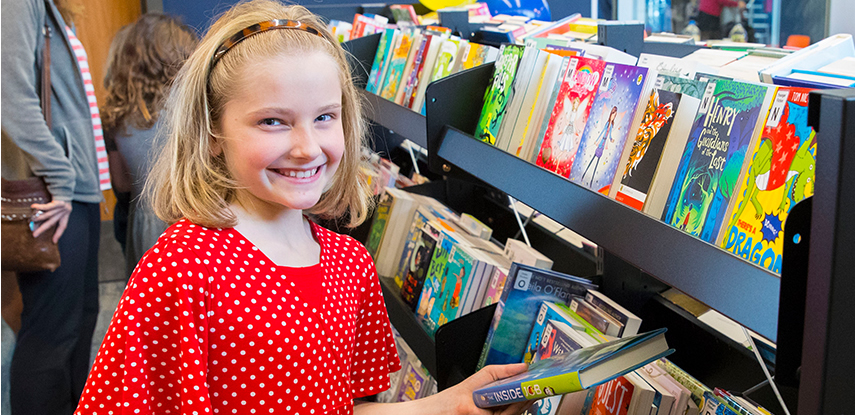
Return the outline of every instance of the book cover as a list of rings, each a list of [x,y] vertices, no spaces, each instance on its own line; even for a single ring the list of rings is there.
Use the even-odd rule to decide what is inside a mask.
[[[691,399],[697,406],[702,407],[704,402],[704,396],[707,392],[712,393],[712,389],[711,389],[683,370],[668,359],[660,359],[655,362],[655,364],[664,370],[679,383],[688,389],[691,393]]]
[[[415,99],[419,85],[421,74],[423,73],[425,61],[430,53],[431,45],[434,40],[439,38],[432,34],[424,33],[420,47],[420,49],[416,55],[413,67],[410,73],[403,99],[402,105],[411,109]],[[437,46],[434,45],[434,50],[437,50]]]
[[[445,35],[440,35],[435,33],[431,35],[432,39],[429,44],[426,53],[419,66],[417,77],[418,81],[414,89],[412,101],[409,106],[413,111],[420,112],[424,105],[424,101],[426,89],[430,82],[438,55],[439,55],[440,48],[446,38]]]
[[[530,364],[533,360],[539,349],[544,331],[549,321],[554,321],[566,324],[577,330],[584,331],[584,327],[575,319],[551,302],[545,301],[541,304],[527,344],[525,350],[523,362]]]
[[[391,55],[391,59],[388,65],[388,72],[385,78],[384,83],[381,88],[380,96],[388,100],[394,100],[401,82],[409,53],[413,42],[413,33],[409,31],[405,31],[400,34],[401,38],[399,42]]]
[[[526,372],[491,383],[473,392],[473,397],[477,406],[484,408],[569,393],[593,387],[623,375],[656,359],[672,353],[674,349],[669,349],[664,337],[665,328],[622,339],[587,347],[539,361],[531,365]]]
[[[509,269],[501,267],[495,267],[491,276],[490,283],[485,294],[483,305],[485,307],[498,302],[507,280]]]
[[[405,244],[405,238],[417,206],[415,199],[406,191],[392,187],[387,187],[384,194],[392,198],[392,202],[385,228],[374,258],[377,274],[382,277],[393,277]]]
[[[537,350],[532,358],[531,363],[580,349],[598,344],[599,343],[583,332],[565,323],[554,320],[547,320],[540,334],[540,340],[537,346]]]
[[[554,172],[564,177],[569,177],[586,124],[606,67],[606,61],[581,57],[571,57],[560,84],[554,105],[549,115],[536,161],[537,165]]]
[[[783,231],[788,213],[795,204],[814,193],[816,150],[816,136],[812,128],[807,125],[807,106],[810,89],[783,87],[778,89],[761,137],[752,151],[746,176],[736,194],[736,210],[728,220],[719,245],[725,249],[775,273],[780,274],[783,249]]]
[[[668,91],[693,97],[700,100],[703,96],[707,82],[695,79],[686,78],[671,76],[664,74],[659,74],[654,85],[655,89]]]
[[[436,60],[432,76],[430,81],[435,81],[441,79],[450,75],[456,59],[458,55],[458,50],[460,46],[461,40],[456,38],[449,38],[442,43]]]
[[[689,404],[691,393],[687,388],[679,383],[663,369],[654,363],[650,363],[637,370],[638,373],[643,373],[645,377],[655,383],[658,387],[668,392],[674,399],[672,403],[670,414],[685,414],[691,409]]]
[[[393,276],[398,287],[401,287],[406,277],[410,265],[410,260],[413,253],[419,240],[423,226],[435,217],[428,206],[421,200],[419,200],[420,205],[415,210],[412,223],[408,227],[407,234],[405,238],[402,253],[395,268]]]
[[[631,336],[636,334],[641,323],[641,319],[631,312],[601,292],[593,291],[589,291],[585,296],[586,301],[614,319],[624,325],[622,330],[618,333],[618,337]]]
[[[500,51],[500,55],[496,63],[491,85],[487,92],[481,115],[477,124],[476,137],[489,144],[495,145],[498,132],[507,104],[508,93],[516,75],[517,68],[525,48],[519,45],[503,45]]]
[[[648,69],[628,65],[608,64],[605,70],[590,112],[589,119],[582,134],[576,156],[569,175],[570,180],[601,193],[608,194],[618,168],[635,114],[645,88]]]
[[[725,213],[740,178],[746,156],[753,142],[756,127],[763,114],[767,86],[726,80],[714,80],[709,82],[682,157],[664,209],[663,221],[705,241],[715,243],[723,222]]]
[[[642,392],[637,379],[635,383],[630,380],[631,376],[620,376],[604,384],[597,387],[590,405],[589,415],[634,415],[630,408],[631,404],[635,407],[639,405],[634,401],[642,399],[639,397]],[[645,414],[649,413],[649,407],[647,412],[640,412]]]
[[[446,230],[441,230],[442,235],[435,247],[423,286],[416,314],[418,318],[428,333],[433,334],[437,328],[435,319],[431,319],[431,315],[437,303],[443,301],[438,299],[445,294],[444,290],[447,280],[447,273],[446,269],[453,247],[458,243],[453,232]]]
[[[437,328],[458,316],[458,310],[461,305],[463,290],[467,289],[471,274],[475,266],[475,260],[467,246],[466,242],[461,239],[451,245],[444,270],[439,279],[432,281],[435,285],[432,298],[433,306],[428,313],[425,326],[429,329],[429,333],[433,335]]]
[[[403,300],[407,304],[415,311],[422,291],[426,275],[428,271],[435,248],[441,236],[440,230],[429,222],[423,224],[416,234],[416,240],[411,254],[406,260],[402,279],[401,294]]]
[[[423,368],[419,362],[411,362],[407,367],[406,371],[403,375],[402,383],[399,388],[400,390],[397,402],[409,401],[419,399],[422,395],[422,391],[429,378],[430,377],[425,368]]]
[[[391,4],[389,8],[397,24],[404,22],[408,22],[418,26],[419,20],[417,15],[412,4]]]
[[[385,65],[388,58],[389,52],[392,49],[395,38],[396,30],[392,28],[388,28],[383,31],[379,42],[378,47],[366,87],[367,92],[376,93],[378,92],[380,79],[384,71]]]
[[[496,48],[491,46],[478,44],[470,41],[468,49],[461,65],[461,70],[470,69],[481,65],[490,62],[491,55],[495,55],[498,52]]]
[[[379,247],[387,226],[391,211],[392,205],[394,201],[394,197],[388,193],[384,193],[380,198],[377,205],[372,223],[365,246],[372,258],[376,258]]]
[[[618,337],[620,332],[624,328],[619,323],[586,301],[581,297],[577,297],[572,300],[568,308],[574,312],[607,336]]]
[[[641,210],[645,201],[672,125],[673,117],[679,105],[681,94],[653,89],[649,97],[643,117],[631,149],[629,159],[620,171],[622,175],[620,185],[616,192],[615,199],[637,210]]]
[[[520,62],[513,82],[506,96],[507,103],[505,111],[506,115],[500,125],[496,137],[495,146],[503,151],[510,152],[513,131],[519,119],[523,102],[529,90],[533,93],[537,83],[545,67],[546,58],[548,54],[531,46],[527,45]]]
[[[409,53],[407,59],[395,97],[394,102],[400,105],[404,105],[406,99],[412,91],[412,77],[418,66],[426,44],[428,35],[418,32],[413,38]]]
[[[561,273],[539,269],[514,262],[510,270],[508,280],[493,319],[492,326],[496,329],[489,331],[482,355],[482,365],[497,364],[518,363],[522,361],[529,335],[541,302],[548,301],[559,303],[568,303],[574,295],[583,295],[589,289],[597,289],[596,285],[585,279]]]

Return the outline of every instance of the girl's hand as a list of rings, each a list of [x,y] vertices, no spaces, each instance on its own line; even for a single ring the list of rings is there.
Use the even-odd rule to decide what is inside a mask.
[[[524,363],[505,365],[492,365],[484,368],[459,384],[435,395],[453,411],[449,413],[461,415],[491,415],[518,415],[532,405],[534,401],[521,402],[506,406],[485,409],[479,408],[475,405],[473,398],[473,391],[494,381],[515,375],[525,371],[528,366]]]
[[[32,220],[36,226],[33,232],[33,236],[37,237],[48,230],[56,224],[58,224],[57,228],[53,236],[52,241],[56,244],[66,229],[72,208],[71,202],[55,200],[46,204],[34,204],[30,207],[39,211],[33,216]]]

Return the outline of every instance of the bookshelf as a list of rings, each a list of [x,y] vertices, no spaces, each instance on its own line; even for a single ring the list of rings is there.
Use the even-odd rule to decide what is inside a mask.
[[[791,329],[779,323],[779,312],[794,312],[804,316],[803,348],[800,359],[801,381],[794,393],[798,395],[797,413],[845,413],[849,408],[847,394],[855,364],[850,345],[855,328],[855,306],[849,298],[855,291],[851,270],[855,268],[855,219],[843,209],[855,200],[855,89],[824,91],[812,94],[809,118],[823,149],[818,154],[816,189],[809,219],[809,263],[807,274],[795,277],[807,280],[804,304],[781,303],[781,278],[730,253],[538,167],[479,141],[472,137],[493,67],[489,64],[459,73],[431,84],[427,90],[426,145],[430,170],[447,178],[471,181],[506,193],[598,244],[603,249],[664,284],[681,290],[772,341]],[[373,116],[378,124],[401,122],[392,118],[409,116],[410,110],[378,103],[382,114]],[[396,316],[394,292],[386,294],[392,324],[403,318]],[[436,358],[436,343],[426,343],[424,354],[415,352],[422,360]],[[422,129],[418,127],[411,130],[419,140]],[[680,314],[661,303],[659,308]],[[779,349],[788,348],[788,344],[779,343]]]

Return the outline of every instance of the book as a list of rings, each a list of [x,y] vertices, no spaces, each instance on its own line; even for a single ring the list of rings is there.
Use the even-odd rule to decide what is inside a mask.
[[[445,35],[435,34],[430,34],[431,38],[424,56],[419,65],[416,76],[418,81],[413,90],[413,96],[409,106],[413,111],[420,112],[424,102],[425,92],[433,73],[433,71],[440,48],[445,38]]]
[[[523,144],[519,152],[518,156],[533,163],[537,164],[537,159],[548,123],[559,94],[561,85],[570,64],[570,58],[562,59],[555,81],[552,85],[547,84],[543,86],[544,93],[540,94],[530,116],[530,120],[524,131]]]
[[[523,361],[528,364],[532,362],[540,347],[542,338],[547,325],[551,321],[561,323],[580,331],[584,331],[585,327],[573,317],[572,317],[561,308],[549,301],[543,301],[540,306],[525,349]]]
[[[418,205],[414,213],[412,222],[408,226],[403,248],[402,253],[395,268],[393,276],[398,287],[401,288],[403,282],[406,278],[411,263],[410,259],[418,243],[422,227],[431,220],[436,218],[426,204],[421,195],[413,195]]]
[[[691,410],[690,401],[691,393],[686,387],[679,383],[662,368],[654,363],[649,363],[636,371],[640,373],[643,372],[644,376],[656,384],[663,389],[669,392],[674,398],[669,414],[680,415],[686,414]],[[694,409],[697,410],[696,404]]]
[[[696,79],[684,78],[671,76],[664,74],[658,74],[654,87],[655,89],[668,91],[693,97],[700,100],[703,96],[707,82]]]
[[[462,213],[458,224],[471,235],[483,240],[489,241],[492,234],[492,229],[470,214]]]
[[[384,277],[393,277],[405,244],[405,239],[417,205],[416,201],[408,192],[395,188],[387,187],[382,198],[391,199],[388,215],[381,240],[375,251],[375,264],[378,275]]]
[[[460,69],[463,70],[470,69],[486,63],[494,62],[498,54],[499,50],[492,46],[469,42],[469,47],[463,57]]]
[[[416,233],[416,240],[412,252],[405,264],[405,269],[398,271],[402,273],[401,298],[407,304],[415,311],[419,299],[435,248],[441,236],[441,232],[435,223],[429,221],[421,226]]]
[[[548,54],[527,44],[519,65],[513,82],[507,97],[506,115],[500,125],[496,138],[495,146],[503,151],[510,152],[513,131],[519,119],[523,103],[528,95],[534,92],[544,70]]]
[[[711,389],[677,366],[667,359],[660,359],[654,362],[655,364],[664,370],[679,383],[688,389],[691,393],[690,399],[699,407],[703,406],[705,392],[713,393]]]
[[[644,109],[645,92],[652,85],[647,68],[616,64],[608,64],[605,70],[590,112],[589,119],[582,134],[576,156],[569,176],[570,180],[595,191],[608,195],[616,177],[617,170],[622,160],[626,158],[624,149],[631,130],[633,134],[637,131],[633,128]]]
[[[374,93],[378,92],[380,79],[382,76],[385,65],[392,49],[395,38],[396,30],[392,28],[388,28],[383,31],[378,46],[366,86],[368,92]]]
[[[569,393],[593,387],[623,375],[656,359],[663,357],[673,352],[668,346],[664,336],[665,328],[634,336],[588,347],[542,360],[530,366],[526,372],[491,383],[473,392],[473,398],[477,406],[484,408]]]
[[[507,238],[503,253],[508,260],[541,269],[547,270],[552,269],[553,261],[538,251],[523,242],[516,239]]]
[[[618,337],[623,328],[622,324],[617,321],[606,314],[589,303],[583,297],[575,297],[569,305],[569,308],[581,317],[607,336]]]
[[[536,161],[537,165],[554,172],[564,177],[569,177],[571,169],[575,161],[582,135],[585,129],[594,100],[606,67],[606,62],[599,60],[582,57],[570,57],[566,71],[561,79],[561,84],[552,110],[548,112],[548,118]]]
[[[429,330],[429,334],[433,335],[438,327],[460,316],[459,311],[465,289],[469,288],[469,282],[477,262],[473,253],[463,238],[454,241],[451,246],[442,276],[437,280],[432,281],[434,285],[434,304],[427,317],[426,326]]]
[[[396,95],[401,82],[406,65],[410,50],[413,44],[414,33],[411,31],[402,31],[397,46],[393,51],[388,64],[387,74],[380,88],[379,95],[385,99],[394,101]]]
[[[462,41],[458,38],[452,37],[444,40],[441,45],[435,62],[430,81],[435,81],[446,77],[452,73],[452,69],[458,56],[458,51]]]
[[[391,4],[389,8],[397,24],[404,22],[408,22],[418,26],[419,23],[418,16],[415,11],[413,5],[409,4]]]
[[[622,324],[622,330],[618,333],[617,337],[633,336],[637,333],[641,323],[641,319],[631,312],[601,292],[595,291],[588,291],[585,296],[586,301],[612,318]]]
[[[698,66],[701,66],[703,71],[708,71],[710,68],[704,68],[703,65],[695,61],[659,55],[644,53],[640,53],[637,66],[655,69],[656,73],[677,77],[688,78],[690,79],[694,77]]]
[[[585,279],[553,271],[543,270],[517,263],[513,263],[509,272],[508,281],[505,286],[491,324],[479,363],[479,367],[491,364],[517,363],[522,361],[528,338],[541,302],[545,300],[560,303],[567,303],[573,295],[584,295],[588,289],[597,289],[596,285]]]
[[[682,95],[670,92],[653,89],[649,95],[642,119],[631,146],[629,157],[618,172],[621,176],[619,186],[613,188],[612,194],[616,200],[638,210],[642,210],[656,170],[669,135],[673,120]]]
[[[709,81],[678,168],[677,172],[664,208],[663,221],[705,241],[715,243],[725,218],[725,214],[744,170],[746,154],[751,149],[767,112],[773,89],[763,85],[725,80]]]
[[[554,320],[547,320],[545,324],[538,334],[533,332],[540,339],[535,353],[532,357],[531,363],[569,352],[601,343],[589,335],[573,326],[563,322]]]
[[[428,333],[432,335],[438,327],[437,323],[442,307],[442,302],[446,297],[446,287],[448,280],[447,267],[453,249],[458,242],[460,237],[453,231],[446,229],[441,229],[441,237],[435,248],[425,279],[416,314]],[[440,303],[437,308],[436,302]],[[438,311],[434,312],[435,307]]]
[[[430,377],[426,369],[418,362],[411,362],[407,366],[406,370],[404,373],[397,402],[412,401],[422,397],[426,390],[425,386]]]
[[[644,413],[655,413],[661,415],[670,415],[677,398],[670,390],[664,387],[656,380],[649,375],[642,367],[632,373],[639,377],[655,391],[652,406],[647,408],[649,410]]]
[[[413,35],[412,43],[406,61],[393,101],[399,105],[403,105],[404,98],[407,92],[411,76],[415,65],[417,64],[416,59],[418,55],[422,53],[425,44],[426,36],[419,31]]]
[[[483,301],[483,308],[498,302],[506,284],[509,271],[509,268],[499,267],[495,267],[491,275],[490,282]]]
[[[807,124],[808,97],[811,89],[781,87],[777,91],[761,136],[749,155],[750,165],[736,195],[735,211],[728,219],[718,241],[719,246],[775,273],[780,274],[783,251],[783,231],[788,213],[794,205],[814,193],[816,153],[816,138],[814,130]]]
[[[509,152],[523,159],[530,159],[536,147],[537,138],[535,134],[540,131],[544,116],[547,108],[551,111],[552,98],[561,86],[558,80],[559,76],[563,76],[569,63],[569,59],[549,52],[545,67],[541,74],[536,88],[523,104],[513,132]]]
[[[503,45],[500,50],[499,58],[496,62],[491,84],[487,92],[481,115],[478,122],[475,136],[484,142],[495,145],[499,127],[505,114],[508,94],[515,77],[518,65],[525,47],[518,45]]]
[[[655,136],[651,147],[640,164],[642,166],[637,174],[637,180],[625,183],[630,187],[641,192],[635,199],[643,199],[642,212],[660,219],[675,176],[700,104],[700,99],[684,94],[680,94],[679,101],[675,101],[677,106],[661,151],[655,143],[662,138],[660,134]],[[647,165],[653,162],[657,163],[645,191]],[[642,182],[636,187],[630,184],[634,182]]]

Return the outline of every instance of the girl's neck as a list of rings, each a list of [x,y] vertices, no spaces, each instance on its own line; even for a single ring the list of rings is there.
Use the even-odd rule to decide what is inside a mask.
[[[248,209],[239,203],[235,203],[230,207],[237,219],[236,230],[252,243],[276,265],[291,267],[303,267],[318,264],[320,257],[320,245],[315,239],[310,225],[301,210],[281,209],[277,211],[258,209]]]

